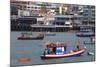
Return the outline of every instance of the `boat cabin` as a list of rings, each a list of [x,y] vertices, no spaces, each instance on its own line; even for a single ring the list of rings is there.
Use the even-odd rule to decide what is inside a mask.
[[[65,47],[64,43],[49,43],[45,46],[47,47],[44,52],[46,53],[44,54],[54,54],[58,55],[65,54],[67,53],[66,49],[66,45]]]
[[[32,35],[32,33],[28,33],[24,32],[22,34],[21,32],[21,37],[31,37]]]

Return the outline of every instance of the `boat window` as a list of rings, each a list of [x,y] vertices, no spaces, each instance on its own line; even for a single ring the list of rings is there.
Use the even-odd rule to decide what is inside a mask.
[[[56,53],[57,55],[62,54],[64,54],[64,50],[65,52],[64,47],[56,47]]]

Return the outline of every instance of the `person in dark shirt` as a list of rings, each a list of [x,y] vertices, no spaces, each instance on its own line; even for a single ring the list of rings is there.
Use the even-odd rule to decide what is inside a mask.
[[[77,50],[80,50],[80,43],[79,38],[76,45]]]

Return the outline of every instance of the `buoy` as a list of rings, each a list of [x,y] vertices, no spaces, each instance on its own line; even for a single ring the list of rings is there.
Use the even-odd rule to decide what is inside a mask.
[[[17,58],[17,61],[20,62],[28,62],[32,60],[31,58]]]

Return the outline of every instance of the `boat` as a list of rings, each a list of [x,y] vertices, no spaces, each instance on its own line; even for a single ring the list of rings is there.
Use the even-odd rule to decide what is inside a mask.
[[[95,55],[94,52],[87,52],[87,55],[94,56]]]
[[[81,37],[91,37],[95,36],[95,33],[93,32],[80,32],[76,33],[76,36]]]
[[[88,44],[92,45],[96,43],[94,42],[86,42],[84,41],[85,46],[87,44]]]
[[[79,48],[78,46],[78,49],[74,49],[69,51],[67,51],[66,46],[63,42],[59,42],[55,43],[51,42],[52,43],[47,43],[46,46],[46,48],[42,55],[40,56],[42,60],[43,59],[48,59],[59,58],[72,57],[76,56],[80,56],[85,52],[86,48]]]
[[[18,40],[42,40],[44,37],[44,35],[40,33],[36,36],[33,36],[32,33],[21,33],[21,36],[18,37]]]
[[[55,36],[56,34],[55,33],[47,32],[43,34],[46,36]]]

